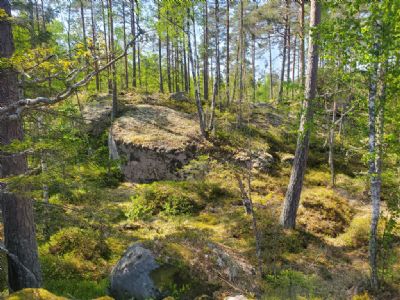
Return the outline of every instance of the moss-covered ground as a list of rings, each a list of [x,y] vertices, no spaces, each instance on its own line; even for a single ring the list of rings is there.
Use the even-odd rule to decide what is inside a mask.
[[[152,249],[160,260],[174,268],[166,268],[165,272],[174,272],[181,275],[175,282],[164,282],[162,273],[154,276],[177,299],[193,299],[203,293],[220,300],[226,295],[239,293],[262,299],[373,299],[368,293],[368,250],[369,210],[366,181],[362,176],[350,176],[360,170],[358,163],[348,165],[345,172],[338,171],[336,188],[331,188],[326,154],[319,139],[312,141],[309,165],[306,175],[296,230],[282,230],[278,220],[290,173],[290,163],[284,163],[279,159],[293,152],[295,141],[295,120],[280,117],[281,112],[268,106],[258,106],[248,124],[239,129],[232,125],[232,115],[227,112],[218,114],[219,125],[213,138],[214,152],[204,155],[186,167],[185,172],[190,175],[187,180],[177,182],[163,181],[146,184],[137,184],[122,182],[114,187],[102,186],[83,191],[78,200],[54,194],[50,199],[50,206],[37,201],[36,216],[40,256],[44,278],[43,287],[52,293],[73,299],[93,299],[107,294],[108,276],[112,267],[131,243],[140,242]],[[251,174],[251,191],[260,239],[261,255],[257,260],[252,218],[245,214],[235,172],[247,179],[247,170],[240,170],[229,161],[220,159],[237,150],[262,149],[271,153],[275,160],[271,173],[264,173],[253,170]],[[380,266],[385,285],[385,291],[375,296],[379,299],[395,299],[398,295],[400,268],[398,264],[386,264],[382,262]],[[134,101],[168,106],[193,114],[194,104],[176,103],[163,96],[148,96]],[[241,268],[233,278],[226,267],[219,264],[214,254],[222,252]],[[394,241],[388,259],[399,255],[399,243]],[[258,277],[258,264],[261,259],[263,275]],[[92,176],[90,168],[84,170],[87,176]],[[386,226],[382,217],[381,234]],[[282,119],[288,123],[284,127]]]

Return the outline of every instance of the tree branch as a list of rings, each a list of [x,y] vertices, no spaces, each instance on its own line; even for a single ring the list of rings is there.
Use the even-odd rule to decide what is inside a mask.
[[[50,105],[55,104],[69,97],[75,91],[79,88],[87,85],[94,76],[106,69],[119,60],[127,55],[128,50],[139,36],[145,33],[141,28],[140,30],[130,42],[126,46],[122,54],[121,54],[97,70],[93,71],[86,76],[82,79],[66,88],[65,90],[59,93],[54,97],[49,98],[47,97],[28,98],[17,101],[7,106],[0,107],[0,119],[7,117],[11,119],[19,119],[22,112],[27,108],[40,106],[45,105]],[[76,77],[79,71],[75,72],[73,71],[69,74],[73,74],[70,80]]]

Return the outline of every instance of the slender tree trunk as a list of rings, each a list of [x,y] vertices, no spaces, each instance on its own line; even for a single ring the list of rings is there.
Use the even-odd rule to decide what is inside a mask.
[[[126,24],[126,15],[125,17],[126,9],[126,4],[124,0],[122,3],[123,27],[123,41],[124,49],[126,49],[127,43]],[[128,57],[126,54],[124,58],[125,80],[125,88],[128,89],[129,87],[129,83],[128,64]]]
[[[225,77],[226,83],[226,101],[228,107],[230,104],[230,0],[227,0],[226,9],[226,79]]]
[[[99,67],[97,57],[97,37],[95,20],[94,15],[94,6],[93,1],[95,0],[91,0],[90,5],[91,3],[91,18],[93,46],[92,52],[94,57],[95,57],[94,67],[96,72],[98,71]],[[99,92],[100,90],[100,79],[99,74],[96,73],[95,79],[96,85],[96,91]]]
[[[300,70],[300,75],[299,73],[300,78],[301,86],[304,87],[305,81],[305,45],[304,28],[305,8],[305,0],[300,0],[299,18],[300,34],[300,66],[299,64]]]
[[[137,84],[136,75],[136,41],[134,41],[132,45],[132,84],[133,88],[136,88]],[[134,0],[130,0],[131,6],[131,31],[132,37],[135,37],[136,35],[136,29],[135,10],[135,4]]]
[[[71,44],[71,37],[70,33],[71,29],[71,12],[72,0],[69,0],[68,9],[68,17],[67,34],[68,51],[68,55],[70,60],[72,59]]]
[[[318,47],[316,42],[317,36],[311,34],[312,30],[320,24],[320,7],[319,0],[311,0],[310,21],[310,29],[309,42],[308,57],[307,74],[305,90],[305,99],[303,102],[303,106],[295,155],[288,187],[286,194],[280,222],[286,228],[294,228],[296,223],[297,210],[303,185],[303,181],[306,167],[311,129],[313,116],[313,102],[316,95],[318,63]]]
[[[200,89],[199,84],[197,79],[197,75],[195,71],[196,69],[196,62],[193,60],[196,59],[197,61],[197,54],[193,55],[192,51],[191,42],[189,31],[188,32],[188,52],[189,58],[192,68],[192,74],[194,86],[195,93],[195,97],[198,113],[200,129],[201,132],[203,137],[207,137],[207,133],[206,126],[204,118],[204,114],[200,97]],[[194,35],[194,44],[196,39],[195,29],[195,26],[194,13],[191,18],[193,25]],[[187,12],[188,18],[187,22],[188,28],[190,28],[189,23],[190,16],[190,12],[188,8]]]
[[[42,21],[42,28],[43,32],[46,32],[47,31],[46,27],[46,23],[45,14],[44,4],[43,0],[41,0],[41,5]]]
[[[8,279],[10,291],[16,291],[24,288],[35,287],[39,287],[41,283],[41,273],[38,255],[32,201],[23,196],[12,193],[7,189],[7,184],[0,181],[0,201],[2,205],[2,210],[4,229],[4,243],[6,248],[9,252],[8,259]],[[13,69],[2,68],[0,72],[0,106],[7,106],[19,100],[17,73]],[[23,174],[27,169],[27,161],[25,155],[1,153],[0,160],[0,179],[13,175]],[[11,144],[14,140],[23,140],[23,129],[21,120],[5,119],[1,121],[0,132],[0,146]],[[9,21],[3,20],[0,24],[0,58],[8,59],[13,55],[14,51],[12,28]],[[11,16],[11,8],[10,3],[6,0],[0,0],[0,9]]]
[[[88,48],[86,32],[85,18],[84,13],[84,9],[83,0],[80,0],[80,9],[81,17],[82,33],[84,49],[86,52]]]
[[[189,75],[187,65],[187,58],[185,42],[185,34],[182,38],[182,42],[183,60],[183,68],[184,78],[185,92],[188,93],[190,92],[189,83]]]
[[[242,111],[242,107],[244,91],[244,60],[245,56],[244,43],[244,6],[243,1],[240,1],[240,28],[239,33],[240,41],[239,45],[240,49],[240,67],[239,86],[239,107],[238,118],[238,122],[239,128],[242,124],[242,118],[243,120]]]
[[[171,61],[170,56],[171,58],[170,49],[170,43],[168,29],[167,30],[166,42],[167,60],[167,76],[168,90],[170,94],[172,91],[171,71]]]
[[[256,72],[255,63],[256,45],[256,39],[255,34],[252,33],[251,37],[252,39],[252,99],[254,103],[256,99]]]
[[[108,38],[108,32],[107,27],[108,22],[106,17],[105,6],[104,0],[101,0],[102,15],[103,23],[103,29],[105,48],[106,59],[106,63],[110,62],[109,61],[109,57]],[[109,94],[110,92],[110,87],[109,83],[110,77],[110,68],[107,68],[107,87]]]
[[[116,118],[118,111],[117,86],[116,77],[116,69],[115,62],[111,64],[112,80],[112,115],[111,117],[113,121]],[[109,29],[110,35],[110,45],[111,61],[114,60],[115,56],[114,29],[113,14],[112,4],[113,6],[113,0],[108,0],[108,12],[110,31]]]
[[[336,117],[337,109],[337,103],[336,98],[334,98],[332,110],[332,122],[329,131],[329,152],[328,161],[330,169],[331,175],[331,184],[333,188],[335,185],[335,178],[334,157],[334,150],[335,130]]]
[[[211,132],[215,127],[215,117],[216,99],[219,93],[220,73],[220,61],[219,40],[219,1],[215,0],[215,10],[216,32],[215,40],[216,45],[215,48],[216,56],[215,77],[213,89],[212,101],[211,106],[211,114],[209,126],[209,132]]]
[[[205,0],[204,7],[204,47],[203,68],[203,87],[204,99],[207,100],[209,99],[209,63],[208,50],[209,52],[208,39],[209,32],[208,29],[208,0]]]
[[[269,63],[270,81],[270,99],[273,99],[273,78],[272,61],[272,45],[270,33],[268,33],[268,37],[269,53]]]
[[[281,101],[283,96],[283,88],[284,82],[285,68],[286,56],[287,38],[287,20],[286,22],[284,31],[283,42],[282,63],[280,81],[278,97],[278,101]]]
[[[371,287],[377,292],[379,285],[377,260],[378,252],[378,227],[380,211],[381,178],[383,146],[384,128],[384,119],[385,97],[386,99],[385,71],[380,64],[374,63],[371,73],[369,88],[368,109],[369,107],[369,152],[370,158],[369,163],[370,189],[372,208],[371,224],[370,229],[369,255],[371,274]],[[379,53],[379,45],[377,40],[374,45],[374,52]],[[378,40],[379,36],[375,38]]]
[[[137,40],[137,67],[138,75],[137,73],[139,85],[140,86],[142,85],[141,78],[141,63],[140,42],[138,38]],[[139,4],[138,0],[135,0],[136,4],[136,21],[138,29],[139,29]]]
[[[290,82],[291,80],[290,72],[291,70],[291,30],[290,25],[289,23],[287,33],[288,31],[287,40],[287,56],[288,54],[287,61],[287,82]]]
[[[162,48],[161,37],[159,33],[158,38],[158,59],[159,77],[159,89],[160,93],[164,93],[163,77],[162,70]],[[158,19],[160,22],[160,1],[157,2],[157,7]]]

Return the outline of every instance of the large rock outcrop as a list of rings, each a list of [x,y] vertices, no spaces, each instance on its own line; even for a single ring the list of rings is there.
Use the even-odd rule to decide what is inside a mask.
[[[195,157],[198,148],[202,141],[197,121],[189,115],[166,107],[143,104],[135,106],[114,122],[110,128],[109,141],[109,146],[111,157],[115,159],[121,159],[122,163],[122,170],[127,180],[134,182],[148,182],[156,180],[175,180],[180,178],[179,169]]]

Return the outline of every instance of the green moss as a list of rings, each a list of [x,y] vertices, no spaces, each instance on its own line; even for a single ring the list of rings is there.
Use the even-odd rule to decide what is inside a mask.
[[[57,296],[44,289],[40,288],[41,289],[32,288],[28,288],[12,294],[10,296],[6,297],[6,300],[67,300],[67,298]]]
[[[344,245],[351,247],[360,247],[368,245],[370,225],[370,215],[363,215],[361,216],[356,216],[351,222],[349,226],[344,233],[338,236],[338,240],[342,241]]]
[[[188,215],[197,213],[208,203],[225,196],[230,192],[214,183],[209,183],[205,181],[186,181],[179,182],[165,181],[163,182],[156,182],[149,184],[144,184],[137,187],[136,193],[132,198],[132,204],[127,214],[129,218],[134,220],[145,219],[155,215],[162,214],[169,216]]]
[[[99,281],[90,280],[72,279],[52,279],[44,281],[44,287],[49,290],[55,292],[60,295],[71,298],[75,299],[86,300],[97,298],[103,296],[107,294],[107,289],[109,285],[108,279],[103,279]]]
[[[306,189],[302,195],[301,206],[299,210],[298,221],[308,232],[334,237],[343,232],[347,228],[350,223],[351,218],[353,214],[352,210],[347,200],[334,193],[332,190],[324,188],[314,188],[310,189]]]

